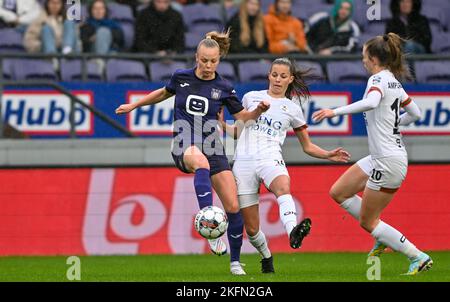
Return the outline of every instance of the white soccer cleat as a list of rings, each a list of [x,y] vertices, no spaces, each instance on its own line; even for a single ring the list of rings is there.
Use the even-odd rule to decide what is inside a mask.
[[[210,246],[211,251],[215,254],[219,256],[223,255],[227,253],[227,248],[225,243],[219,238],[215,239],[208,239],[208,242]]]
[[[230,263],[230,271],[232,275],[246,275],[246,272],[244,271],[242,266],[245,266],[245,264],[241,263],[238,261],[234,261]]]

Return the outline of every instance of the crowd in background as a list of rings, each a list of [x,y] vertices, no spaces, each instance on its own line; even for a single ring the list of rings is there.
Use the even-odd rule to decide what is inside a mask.
[[[13,28],[22,34],[25,49],[32,53],[67,53],[90,52],[101,54],[124,51],[156,54],[181,53],[185,52],[187,43],[185,34],[188,30],[182,12],[185,5],[201,2],[206,4],[219,3],[225,12],[235,7],[235,14],[230,16],[224,14],[223,29],[230,27],[232,40],[231,53],[271,53],[275,54],[296,53],[312,53],[325,55],[360,52],[362,43],[360,39],[361,30],[354,18],[355,13],[353,0],[322,1],[334,4],[329,11],[318,12],[303,20],[294,16],[292,12],[294,0],[273,0],[266,14],[263,14],[261,0],[232,0],[210,1],[176,0],[118,0],[114,2],[130,5],[135,21],[131,46],[126,46],[126,34],[121,24],[109,16],[108,4],[114,1],[94,0],[87,4],[87,16],[83,17],[81,22],[68,20],[66,16],[65,0],[0,0],[0,31]],[[406,51],[414,53],[431,53],[432,32],[427,17],[421,14],[421,0],[391,0],[390,7],[392,18],[386,22],[385,32],[393,32],[409,40],[404,47]]]

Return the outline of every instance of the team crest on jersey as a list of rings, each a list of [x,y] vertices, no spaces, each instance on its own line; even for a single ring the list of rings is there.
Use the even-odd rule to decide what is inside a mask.
[[[381,77],[379,76],[374,76],[373,79],[373,84],[377,84],[381,83]]]
[[[281,105],[280,107],[282,111],[287,112],[288,112],[288,106],[286,105]]]
[[[218,89],[212,88],[211,93],[211,98],[216,100],[220,99],[220,98],[222,91]]]

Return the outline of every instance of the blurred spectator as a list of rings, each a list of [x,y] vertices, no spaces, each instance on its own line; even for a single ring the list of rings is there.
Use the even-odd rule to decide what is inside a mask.
[[[170,0],[153,0],[148,7],[141,12],[138,17],[136,23],[135,45],[138,52],[153,53],[164,55],[175,52],[182,53],[184,50],[185,45],[184,34],[185,30],[183,20],[181,14],[170,7]]]
[[[291,15],[291,10],[292,4],[291,0],[275,0],[275,4],[270,7],[269,12],[264,18],[266,33],[270,52],[276,54],[281,54],[291,52],[306,52],[306,40],[302,22],[298,19],[292,16]]]
[[[233,42],[230,47],[230,53],[252,53],[267,52],[267,45],[265,35],[264,22],[264,18],[261,11],[260,0],[243,0],[240,6],[240,10],[232,17],[226,27],[231,27],[231,32],[230,37]]]
[[[0,0],[0,28],[10,27],[14,27],[23,33],[28,25],[35,20],[39,16],[41,12],[41,8],[39,3],[35,0]]]
[[[28,52],[34,52],[55,53],[60,51],[64,54],[70,53],[73,51],[79,52],[80,48],[78,42],[77,26],[75,22],[66,19],[65,2],[64,0],[46,0],[44,4],[44,8],[37,20],[31,23],[25,34],[24,41],[24,45]]]
[[[421,8],[421,0],[392,0],[390,6],[393,18],[386,23],[386,33],[392,32],[397,34],[404,39],[409,39],[404,47],[405,52],[418,54],[431,52],[431,47],[432,35],[427,17],[420,14]]]
[[[108,18],[108,13],[106,4],[104,0],[95,0],[88,6],[88,12],[89,16],[85,23],[81,26],[80,31],[81,39],[83,46],[83,52],[94,52],[98,54],[106,54],[112,51],[118,51],[124,46],[124,39],[123,32],[119,24],[115,21]]]
[[[309,46],[313,52],[323,55],[329,55],[337,53],[349,53],[356,50],[358,39],[360,35],[360,30],[357,24],[352,20],[353,8],[353,0],[336,0],[331,15],[325,12],[320,12],[312,16],[309,21],[310,25],[310,28],[307,34],[307,40]]]

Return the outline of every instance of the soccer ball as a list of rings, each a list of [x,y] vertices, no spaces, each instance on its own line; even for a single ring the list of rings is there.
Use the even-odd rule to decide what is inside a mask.
[[[198,233],[203,237],[207,239],[215,239],[220,237],[226,232],[228,224],[228,219],[226,215],[222,209],[215,206],[207,206],[200,210],[195,217],[194,222],[194,226]]]

